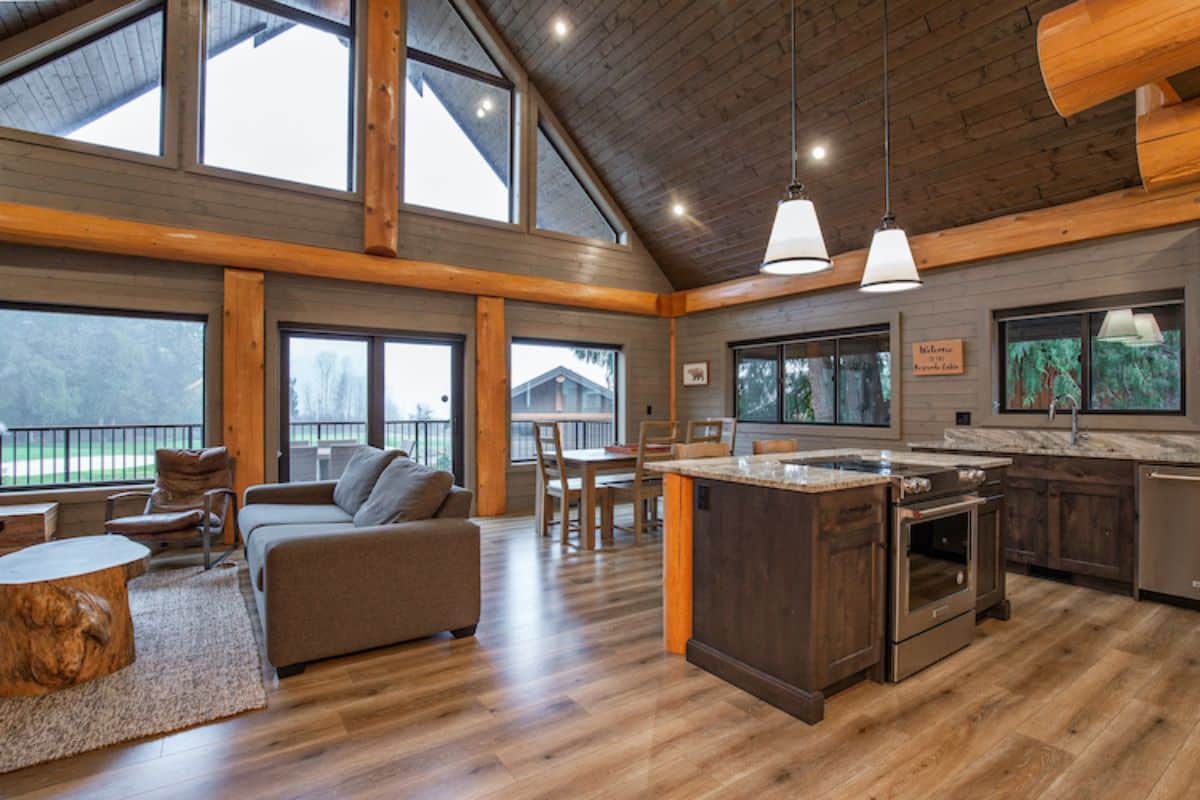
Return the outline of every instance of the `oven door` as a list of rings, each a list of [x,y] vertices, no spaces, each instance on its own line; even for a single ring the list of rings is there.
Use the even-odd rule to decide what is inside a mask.
[[[961,496],[897,508],[894,528],[892,628],[894,641],[900,642],[974,609],[976,603],[978,508],[985,500],[975,496]]]

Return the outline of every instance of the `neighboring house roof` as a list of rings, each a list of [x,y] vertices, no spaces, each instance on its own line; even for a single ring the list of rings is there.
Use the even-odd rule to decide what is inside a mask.
[[[568,368],[559,366],[537,376],[513,388],[511,395],[515,398],[543,384],[557,380],[560,376],[567,380],[581,385],[584,389],[598,393],[607,398],[612,398],[612,390],[593,381]]]

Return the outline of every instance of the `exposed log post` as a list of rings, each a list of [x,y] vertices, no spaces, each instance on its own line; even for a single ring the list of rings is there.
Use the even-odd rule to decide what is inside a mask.
[[[364,249],[368,254],[393,257],[398,253],[398,220],[400,196],[399,152],[402,64],[401,22],[403,13],[403,0],[372,0],[367,5],[366,52],[366,84],[363,191],[364,215]]]
[[[669,354],[668,407],[669,419],[678,419],[677,408],[677,399],[678,385],[680,381],[679,367],[677,359],[677,321],[673,316],[669,321]]]
[[[1175,94],[1176,103],[1157,86],[1151,85],[1138,88],[1138,110],[1136,132],[1138,163],[1144,186],[1150,192],[1200,179],[1200,99],[1179,103]]]
[[[1041,18],[1038,31],[1038,48],[1042,74],[1052,102],[1062,116],[1070,116],[1153,82],[1176,75],[1200,64],[1200,0],[1078,0]]]
[[[240,498],[248,487],[265,481],[265,296],[264,273],[237,269],[226,269],[224,273],[224,296],[222,342],[222,416],[223,442],[235,460],[235,490]],[[231,520],[225,532],[226,543],[232,543],[235,521]]]
[[[508,399],[509,391],[507,339],[505,331],[505,302],[500,297],[477,297],[475,337],[476,509],[479,516],[497,516],[507,512],[507,473],[509,458]]]

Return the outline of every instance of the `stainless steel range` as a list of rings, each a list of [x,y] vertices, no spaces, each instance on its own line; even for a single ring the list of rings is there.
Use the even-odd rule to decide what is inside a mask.
[[[817,467],[889,476],[892,511],[888,664],[888,678],[898,682],[971,643],[974,635],[977,576],[978,507],[985,502],[976,492],[987,478],[981,469],[933,466],[910,462],[849,456],[830,459],[799,460],[795,462]]]

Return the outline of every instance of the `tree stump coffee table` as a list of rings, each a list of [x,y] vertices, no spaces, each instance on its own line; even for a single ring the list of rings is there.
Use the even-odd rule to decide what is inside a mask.
[[[119,671],[135,661],[135,643],[126,582],[147,571],[151,550],[122,536],[104,535],[65,539],[32,546],[0,558],[0,672],[0,697],[43,695]]]

